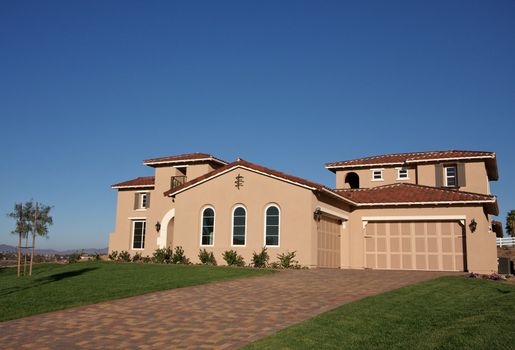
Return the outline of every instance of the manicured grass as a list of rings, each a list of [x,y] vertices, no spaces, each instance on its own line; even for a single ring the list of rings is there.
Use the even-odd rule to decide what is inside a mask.
[[[137,264],[101,262],[82,262],[68,265],[48,264],[35,265],[32,277],[16,277],[16,268],[6,268],[0,269],[0,321],[7,320],[50,311],[142,294],[149,292],[176,288],[206,283],[212,281],[267,274],[273,273],[271,270],[261,269],[182,265]]]
[[[495,281],[468,279],[462,277],[454,276],[440,278],[435,280],[403,288],[380,295],[366,298],[343,306],[289,328],[249,345],[244,349],[429,349],[515,349],[515,285]]]

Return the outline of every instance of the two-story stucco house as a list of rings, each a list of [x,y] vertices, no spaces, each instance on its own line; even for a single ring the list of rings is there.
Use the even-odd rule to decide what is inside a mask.
[[[143,177],[112,185],[119,191],[115,231],[110,235],[109,250],[126,250],[133,254],[151,255],[157,248],[182,246],[187,256],[195,263],[200,249],[212,251],[220,264],[224,250],[235,249],[249,263],[253,252],[266,246],[272,259],[279,253],[295,251],[301,265],[311,267],[465,271],[489,273],[497,270],[495,235],[492,231],[490,215],[498,215],[497,199],[490,194],[489,181],[498,179],[495,153],[470,151],[438,151],[382,155],[330,163],[325,166],[337,176],[335,189],[239,159],[231,164],[208,154],[196,153],[145,160],[143,164],[155,168],[155,176]]]

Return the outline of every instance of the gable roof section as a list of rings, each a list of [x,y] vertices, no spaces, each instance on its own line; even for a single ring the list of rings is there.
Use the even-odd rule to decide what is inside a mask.
[[[165,164],[181,164],[193,162],[201,162],[203,161],[217,163],[222,165],[226,165],[228,163],[212,155],[205,153],[190,153],[188,154],[183,154],[171,156],[156,158],[144,160],[144,164],[150,166],[155,166]]]
[[[355,168],[366,168],[374,166],[388,166],[412,164],[427,162],[463,160],[486,160],[488,175],[491,180],[498,180],[498,174],[495,152],[479,151],[447,150],[449,151],[441,151],[419,152],[391,154],[381,155],[329,163],[324,167],[332,171]]]
[[[356,202],[358,207],[377,206],[419,205],[432,205],[481,204],[486,206],[490,213],[497,215],[498,212],[497,201],[495,196],[467,192],[450,189],[403,183],[399,183],[377,187],[364,189],[337,189],[333,191],[350,200]]]
[[[112,185],[111,187],[114,189],[131,188],[143,188],[154,187],[154,184],[155,180],[154,176],[149,176],[145,177],[140,177],[130,180]]]
[[[322,185],[302,178],[287,174],[268,168],[240,159],[210,172],[206,174],[191,180],[164,193],[165,196],[174,196],[200,184],[222,175],[234,169],[241,168],[273,178],[314,191],[323,192],[351,204],[355,204],[353,201],[341,196],[337,193]]]

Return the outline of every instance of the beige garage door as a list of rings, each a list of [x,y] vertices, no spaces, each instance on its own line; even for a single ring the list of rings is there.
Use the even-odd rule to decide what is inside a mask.
[[[317,267],[340,268],[340,233],[341,225],[339,220],[322,216],[318,224],[318,250]]]
[[[459,222],[449,221],[413,221],[411,222],[369,222],[366,226],[365,240],[366,250],[366,264],[367,268],[384,269],[429,270],[458,271],[464,271],[465,267],[464,230]]]

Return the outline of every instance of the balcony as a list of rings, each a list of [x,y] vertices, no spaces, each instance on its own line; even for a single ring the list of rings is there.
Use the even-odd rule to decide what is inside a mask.
[[[171,189],[172,189],[181,185],[187,182],[187,176],[172,176],[171,179]]]

